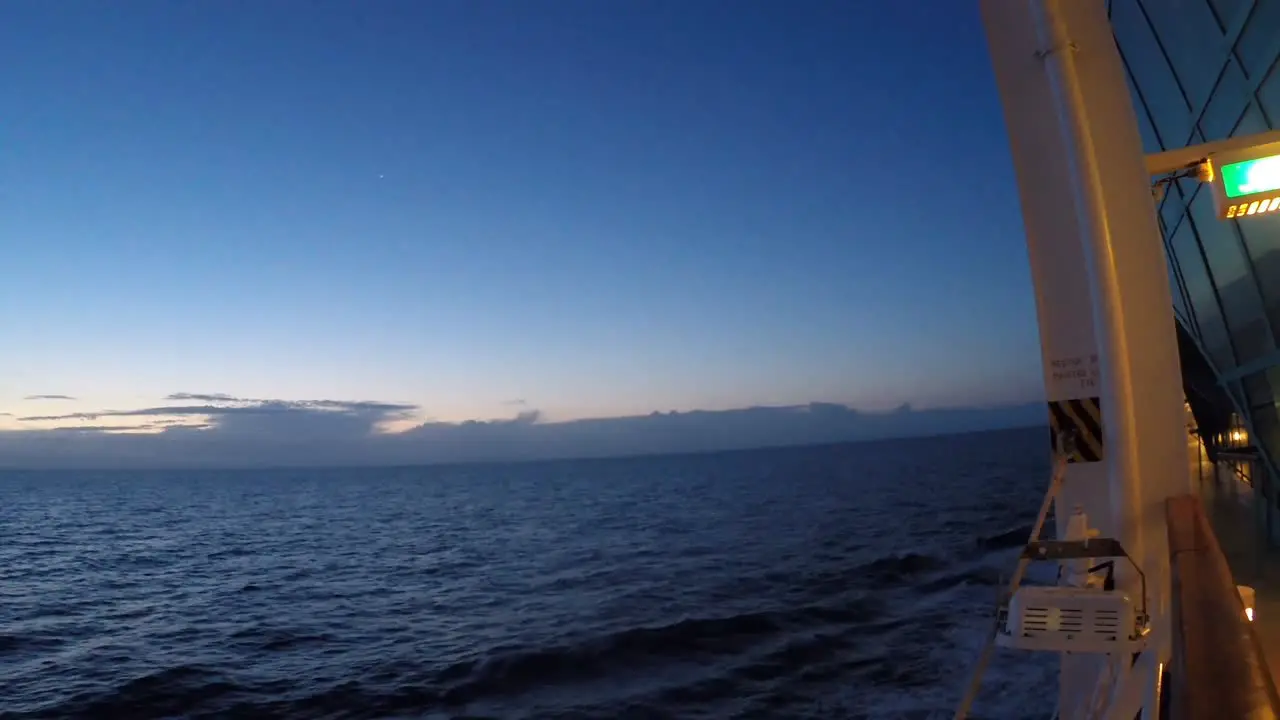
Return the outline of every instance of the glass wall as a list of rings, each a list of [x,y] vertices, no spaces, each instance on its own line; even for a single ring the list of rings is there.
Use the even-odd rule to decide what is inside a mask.
[[[1247,437],[1266,471],[1250,479],[1267,500],[1267,518],[1280,517],[1276,461],[1280,459],[1280,348],[1280,214],[1229,221],[1216,220],[1209,190],[1194,180],[1181,180],[1167,191],[1159,208],[1177,316],[1235,402],[1240,424],[1224,442],[1236,445],[1234,438]],[[1153,152],[1280,128],[1280,0],[1108,0],[1115,39],[1125,65],[1146,151]]]

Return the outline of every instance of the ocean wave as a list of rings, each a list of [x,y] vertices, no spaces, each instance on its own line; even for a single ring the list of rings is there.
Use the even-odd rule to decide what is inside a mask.
[[[264,687],[238,684],[226,675],[200,666],[181,665],[139,677],[94,695],[81,695],[37,717],[153,717],[191,714],[214,705],[228,712],[263,716],[310,717],[323,710],[341,717],[376,717],[386,713],[457,712],[477,703],[513,698],[550,688],[572,688],[608,678],[683,665],[721,668],[717,673],[655,690],[643,703],[650,708],[705,704],[742,692],[741,682],[767,683],[786,678],[805,685],[828,683],[842,677],[858,677],[886,687],[911,687],[927,683],[929,674],[910,662],[861,652],[859,638],[902,631],[930,620],[891,611],[888,601],[866,585],[868,579],[881,590],[897,584],[927,595],[965,584],[992,585],[999,579],[994,568],[973,567],[945,572],[952,564],[938,556],[912,552],[891,554],[839,571],[811,573],[800,587],[823,595],[826,600],[773,609],[720,616],[688,617],[667,624],[632,627],[550,647],[499,647],[472,659],[454,662],[433,671],[422,665],[387,667],[289,701],[249,702],[237,700],[242,696],[262,696]],[[330,634],[252,624],[225,636],[231,647],[247,652],[280,653],[330,647],[338,639]],[[0,636],[0,650],[33,640]]]
[[[82,692],[63,703],[25,716],[32,718],[139,718],[186,717],[228,698],[242,689],[219,673],[202,667],[184,665],[158,671],[131,679],[118,686],[95,692],[90,691]]]
[[[58,649],[66,643],[63,639],[47,635],[31,633],[20,635],[5,633],[0,633],[0,657],[12,654],[31,652],[44,652]]]
[[[464,704],[484,698],[519,693],[534,687],[581,682],[600,677],[620,667],[633,670],[648,664],[666,664],[674,661],[694,663],[720,657],[738,656],[768,639],[796,630],[834,624],[852,625],[867,622],[875,618],[881,606],[876,600],[867,599],[838,606],[808,606],[787,611],[746,613],[725,617],[692,618],[659,627],[638,627],[594,638],[573,645],[539,649],[512,649],[483,659],[454,664],[441,671],[435,679],[443,688],[440,699],[447,704]],[[803,654],[805,650],[802,644],[789,652]]]
[[[976,544],[981,548],[987,550],[996,550],[1025,546],[1033,528],[1031,524],[1017,526],[996,534],[988,536],[979,537]]]
[[[909,718],[948,715],[989,624],[993,583],[1026,534],[1021,528],[1042,497],[1043,436],[1034,432],[1023,476],[968,468],[969,480],[956,479],[950,445],[922,441],[918,451],[764,454],[531,469],[519,465],[445,472],[432,469],[327,471],[325,483],[307,483],[301,472],[248,471],[207,477],[122,475],[113,482],[70,474],[58,482],[0,484],[0,522],[26,530],[0,546],[0,562],[10,601],[0,613],[0,718],[430,718],[787,718]],[[989,718],[1017,718],[1052,683],[1053,673],[1022,657],[996,657],[980,713]],[[96,522],[127,542],[86,541],[85,522]],[[1012,452],[1008,436],[992,439],[991,456]],[[155,523],[157,506],[174,522]],[[762,476],[761,456],[775,469]]]
[[[908,552],[887,555],[853,569],[850,574],[855,577],[864,577],[887,583],[905,581],[919,575],[943,569],[948,563],[944,559],[924,553]]]
[[[997,586],[1001,584],[1004,574],[996,568],[981,566],[950,573],[925,581],[913,586],[913,590],[922,593],[934,593],[939,592],[963,585]]]
[[[727,658],[750,658],[725,672],[663,688],[648,699],[648,708],[702,703],[733,696],[740,680],[763,681],[787,676],[801,669],[800,681],[814,682],[869,663],[840,657],[854,648],[851,634],[869,631],[883,607],[877,600],[867,599],[842,605],[801,607],[786,611],[746,613],[723,617],[690,618],[659,627],[636,627],[562,647],[496,650],[484,658],[450,664],[427,680],[416,667],[400,667],[374,682],[367,678],[349,680],[313,694],[291,700],[250,703],[238,702],[244,695],[262,696],[269,688],[235,683],[227,674],[196,665],[182,665],[133,678],[116,687],[81,695],[26,718],[58,718],[196,716],[212,707],[229,714],[314,717],[321,710],[343,717],[376,717],[386,713],[460,710],[474,703],[589,682],[623,670],[631,672],[650,667]],[[288,649],[306,642],[323,642],[323,638],[290,635],[279,631],[243,630],[233,636],[241,642],[251,641],[262,650]]]

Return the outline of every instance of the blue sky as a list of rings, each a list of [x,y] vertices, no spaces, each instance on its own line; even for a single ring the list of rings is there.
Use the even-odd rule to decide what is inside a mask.
[[[415,406],[414,421],[507,417],[531,407],[550,420],[827,401],[867,408],[954,406],[1029,401],[1041,395],[1034,307],[1006,139],[975,5],[963,3],[498,0],[64,3],[12,0],[0,20],[0,246],[1,410],[0,428],[47,427],[18,417],[157,406],[171,393],[228,393],[241,398],[371,400]],[[76,400],[24,400],[36,394],[65,394]]]

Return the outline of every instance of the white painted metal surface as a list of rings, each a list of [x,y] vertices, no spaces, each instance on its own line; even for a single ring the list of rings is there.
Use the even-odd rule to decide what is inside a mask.
[[[1093,313],[1101,359],[1101,381],[1112,517],[1117,537],[1147,574],[1156,616],[1167,601],[1168,567],[1164,499],[1193,490],[1183,458],[1184,436],[1181,376],[1165,253],[1149,192],[1149,178],[1130,96],[1102,0],[1076,1],[1048,0],[1041,5],[1041,26],[1049,43],[1065,50],[1051,54],[1046,68],[1068,136],[1076,210],[1089,270]]]
[[[1096,392],[1101,383],[1090,296],[1089,276],[1076,214],[1071,206],[1071,180],[1066,144],[1044,68],[1031,3],[1021,0],[982,0],[981,6],[995,77],[1002,102],[1024,224],[1039,327],[1045,388],[1048,401],[1065,400]],[[1068,468],[1058,507],[1081,507],[1105,535],[1112,530],[1105,463],[1072,463]],[[1063,658],[1059,690],[1059,708],[1069,705],[1080,692],[1092,686],[1103,667],[1096,657],[1079,656]],[[1056,537],[1066,538],[1069,513],[1057,513]],[[1087,375],[1083,379],[1076,376],[1082,367]]]
[[[983,0],[982,7],[997,82],[1002,100],[1026,232],[1042,351],[1043,377],[1048,401],[1059,401],[1097,395],[1102,384],[1090,297],[1090,283],[1078,219],[1071,205],[1071,177],[1065,138],[1061,130],[1035,35],[1030,3],[1023,0]],[[1081,507],[1105,536],[1111,532],[1105,463],[1072,463],[1067,469],[1059,507]],[[1065,538],[1069,513],[1057,514],[1056,535]]]
[[[1020,588],[1011,599],[1006,630],[998,639],[1002,646],[1021,650],[1105,654],[1126,654],[1141,651],[1145,639],[1140,631],[1134,604],[1126,593],[1089,588],[1029,586]]]
[[[1017,173],[1040,324],[1048,399],[1079,398],[1084,391],[1101,399],[1104,462],[1074,464],[1063,492],[1064,505],[1080,505],[1105,536],[1118,538],[1147,576],[1155,653],[1145,652],[1132,676],[1127,662],[1108,667],[1069,656],[1063,661],[1059,714],[1071,719],[1086,709],[1077,700],[1091,697],[1105,679],[1111,699],[1142,697],[1150,705],[1153,692],[1134,693],[1135,682],[1154,688],[1167,637],[1169,578],[1163,500],[1192,489],[1184,458],[1183,402],[1179,361],[1165,259],[1150,193],[1150,177],[1122,68],[1102,0],[981,0],[982,10]],[[1122,570],[1118,575],[1119,588],[1133,595],[1137,577]],[[1084,378],[1073,371],[1085,363]]]
[[[1260,145],[1280,142],[1280,130],[1272,130],[1261,133],[1234,137],[1208,143],[1149,154],[1145,158],[1148,175],[1153,177],[1168,174],[1202,161],[1214,155],[1228,154]]]

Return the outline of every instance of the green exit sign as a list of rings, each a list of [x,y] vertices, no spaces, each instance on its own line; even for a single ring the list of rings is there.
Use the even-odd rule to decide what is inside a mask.
[[[1217,210],[1221,219],[1236,219],[1280,211],[1280,147],[1271,144],[1209,158],[1213,168],[1213,184]]]
[[[1225,192],[1228,198],[1237,198],[1259,193],[1280,190],[1280,154],[1221,166],[1221,171]]]

